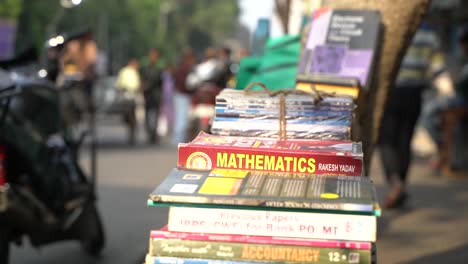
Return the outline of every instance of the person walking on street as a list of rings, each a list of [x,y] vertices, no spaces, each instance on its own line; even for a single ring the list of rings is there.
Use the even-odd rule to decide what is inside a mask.
[[[162,85],[161,70],[159,66],[160,52],[156,47],[149,50],[148,56],[142,63],[141,71],[142,87],[142,91],[144,96],[145,106],[145,129],[149,143],[155,144],[159,141],[157,129],[162,92]]]
[[[227,87],[228,82],[230,79],[232,75],[231,68],[232,61],[231,60],[231,51],[228,47],[224,47],[219,49],[218,54],[218,58],[220,61],[221,68],[220,72],[220,76],[217,81],[217,86],[221,89],[223,89]]]
[[[136,106],[139,95],[139,92],[141,84],[139,73],[138,71],[139,65],[138,61],[133,58],[129,60],[126,66],[121,69],[118,74],[116,82],[116,86],[119,92],[118,96],[120,104],[125,110],[122,114],[123,119],[127,126],[128,130],[128,141],[130,145],[134,145],[136,140],[137,121],[136,114]]]
[[[380,131],[379,148],[384,171],[390,190],[385,200],[384,204],[385,208],[398,208],[404,205],[408,196],[406,188],[407,180],[407,174],[411,159],[411,142],[413,135],[415,126],[420,114],[422,99],[422,93],[430,84],[431,79],[443,70],[443,58],[437,54],[438,44],[437,36],[428,26],[424,25],[416,33],[402,63],[395,85],[391,91],[388,99],[382,120]]]
[[[163,94],[162,98],[163,98],[161,110],[162,114],[165,118],[167,130],[167,134],[172,134],[173,130],[174,118],[174,102],[173,102],[175,86],[174,73],[174,68],[172,64],[167,64],[162,74],[162,86]]]
[[[442,113],[449,110],[461,107],[468,107],[468,28],[465,28],[458,37],[458,43],[463,54],[464,64],[457,82],[455,84],[455,93],[451,96],[440,97],[428,103],[427,107],[424,109],[422,117],[422,124],[426,129],[440,152],[440,150],[443,143],[442,138]],[[438,170],[442,165],[439,156],[433,163],[433,167]]]
[[[139,65],[137,59],[130,59],[127,65],[120,70],[117,77],[116,85],[118,89],[123,91],[129,94],[129,96],[134,97],[139,90],[141,83],[139,74],[138,69]]]
[[[187,140],[187,136],[188,120],[191,103],[191,92],[187,89],[186,82],[187,77],[191,71],[194,66],[196,61],[193,53],[191,49],[188,49],[183,52],[181,63],[178,66],[175,72],[175,86],[176,90],[174,96],[175,116],[175,120],[173,136],[172,143],[176,145]]]

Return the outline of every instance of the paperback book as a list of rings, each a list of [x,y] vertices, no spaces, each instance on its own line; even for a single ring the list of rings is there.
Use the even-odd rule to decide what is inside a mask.
[[[340,261],[346,260],[356,263],[371,263],[371,249],[363,249],[309,246],[261,243],[243,243],[224,241],[202,240],[174,239],[155,236],[152,234],[150,240],[149,255],[153,256],[187,258],[214,259],[220,260],[245,261],[291,263],[334,263],[335,256],[339,256]]]
[[[229,208],[204,208],[182,207],[171,207],[169,211],[168,226],[168,230],[178,232],[195,232],[217,234],[233,234],[259,236],[271,236],[316,239],[324,239],[353,241],[376,242],[377,217],[372,215],[360,215],[317,212],[281,211],[261,210],[245,210],[234,207]]]
[[[191,258],[165,257],[149,256],[151,255],[147,254],[145,260],[145,264],[258,264],[258,262],[233,261],[229,260],[206,259]]]
[[[279,137],[280,119],[284,118],[286,126],[285,130],[287,138],[316,139],[349,140],[351,136],[351,124],[355,106],[351,98],[324,96],[319,100],[311,94],[290,94],[285,97],[284,108],[284,113],[280,113],[280,101],[278,97],[271,96],[264,92],[247,92],[225,88],[216,98],[215,116],[212,127],[211,132],[218,135],[233,136]]]
[[[243,208],[259,210],[317,211],[341,213],[350,213],[370,215],[380,215],[380,210],[376,198],[375,189],[371,181],[366,177],[333,176],[315,175],[307,173],[300,174],[224,169],[214,169],[210,171],[194,171],[173,169],[168,176],[150,195],[149,205],[170,206],[221,207],[228,207],[235,205],[239,208]]]
[[[216,106],[230,108],[241,108],[245,107],[252,108],[270,108],[279,106],[280,102],[279,97],[275,96],[271,96],[267,93],[262,91],[246,92],[241,90],[225,89],[216,96]],[[285,98],[285,106],[289,109],[319,109],[323,107],[335,107],[345,109],[352,109],[355,107],[352,99],[348,97],[337,97],[324,94],[319,101],[313,93],[305,93],[303,94],[288,94]]]
[[[301,54],[298,73],[296,77],[299,89],[307,89],[309,83],[318,84],[313,87],[319,90],[331,91],[340,93],[340,87],[343,87],[343,93],[357,97],[361,87],[367,90],[371,80],[373,65],[379,45],[381,26],[381,17],[379,11],[365,10],[345,10],[322,8],[313,13],[305,46]]]
[[[236,243],[259,244],[286,245],[293,246],[303,246],[321,248],[348,249],[371,250],[373,245],[369,242],[349,241],[331,240],[327,240],[292,238],[269,236],[232,235],[188,232],[174,232],[168,231],[167,226],[166,226],[160,230],[152,230],[150,233],[150,239],[157,240],[165,239],[178,240],[203,241],[210,242],[225,242]],[[150,252],[152,252],[151,247],[150,243]]]
[[[201,132],[192,142],[179,144],[178,151],[178,167],[184,169],[209,170],[214,168],[293,173],[301,173],[335,175],[360,176],[362,172],[362,162],[363,156],[361,143],[345,141],[305,140],[291,139],[283,140],[272,138],[239,137],[212,135]]]
[[[237,136],[271,138],[279,138],[279,133],[280,125],[278,120],[265,124],[260,123],[253,120],[246,122],[242,121],[230,122],[219,121],[215,119],[212,126],[211,131],[214,134],[221,136]],[[352,137],[352,132],[349,125],[312,124],[311,125],[303,124],[286,124],[285,134],[286,138],[291,139],[329,140],[348,140]]]

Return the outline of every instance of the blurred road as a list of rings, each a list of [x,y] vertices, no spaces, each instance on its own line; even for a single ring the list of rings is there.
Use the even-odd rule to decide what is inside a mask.
[[[167,209],[146,208],[146,199],[148,194],[166,175],[176,163],[177,151],[172,147],[150,147],[141,143],[135,147],[128,147],[125,143],[125,132],[122,127],[105,125],[99,127],[101,146],[98,163],[99,179],[98,177],[99,205],[107,231],[107,245],[100,259],[93,259],[85,256],[77,243],[63,243],[36,250],[28,246],[19,248],[14,246],[12,254],[12,264],[53,264],[57,263],[78,264],[97,263],[101,264],[122,263],[140,264],[148,246],[148,233],[150,229],[162,227],[167,219]],[[388,264],[399,263],[467,263],[468,255],[468,180],[453,180],[437,177],[421,163],[416,162],[411,171],[410,186],[411,202],[407,209],[398,212],[384,211],[383,216],[379,221],[378,256],[378,263]],[[379,196],[383,197],[386,191],[378,157],[375,154],[371,174],[377,184]],[[87,160],[82,161],[87,165]]]

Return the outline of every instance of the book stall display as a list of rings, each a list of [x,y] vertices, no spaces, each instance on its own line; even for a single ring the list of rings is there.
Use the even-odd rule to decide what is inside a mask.
[[[355,140],[354,126],[359,92],[367,86],[370,78],[380,32],[380,14],[376,11],[333,10],[324,8],[314,12],[306,43],[301,55],[295,89],[272,91],[260,83],[252,83],[243,90],[224,89],[217,97],[211,134],[201,132],[192,142],[179,144],[177,164],[162,183],[149,194],[148,207],[169,206],[168,223],[163,229],[150,231],[146,264],[165,263],[376,263],[377,220],[381,213],[373,183],[365,174],[362,144]]]

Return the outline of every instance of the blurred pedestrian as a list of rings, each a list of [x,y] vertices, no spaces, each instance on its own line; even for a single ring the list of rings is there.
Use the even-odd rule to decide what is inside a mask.
[[[189,119],[189,113],[191,105],[191,92],[187,88],[186,84],[186,80],[188,75],[192,70],[196,62],[195,57],[191,49],[185,49],[182,55],[182,59],[175,72],[175,86],[176,90],[174,95],[175,117],[174,130],[172,144],[176,144],[187,141],[187,131]]]
[[[97,78],[96,67],[98,52],[97,45],[94,39],[92,32],[88,30],[71,35],[65,42],[59,59],[60,63],[60,73],[62,76],[62,81],[68,77],[81,82],[85,87],[88,94],[90,95],[94,82]]]
[[[82,119],[84,113],[88,113],[89,121],[93,120],[94,112],[94,108],[92,97],[92,89],[97,76],[95,66],[96,66],[98,50],[92,33],[89,29],[71,35],[65,39],[64,46],[59,55],[59,75],[57,78],[57,84],[61,87],[65,86],[72,87],[72,89],[68,89],[66,94],[61,101],[64,112],[65,119],[69,125],[74,125],[79,123]]]
[[[66,42],[63,49],[60,54],[59,59],[59,70],[58,85],[62,85],[65,80],[74,75],[79,75],[78,79],[82,78],[82,71],[79,66],[81,58],[80,47],[80,43],[76,40],[71,40]]]
[[[46,78],[50,81],[54,83],[56,83],[58,75],[59,75],[59,49],[56,45],[52,47],[47,47],[45,66],[47,74]]]
[[[147,58],[143,59],[141,70],[142,87],[145,103],[145,129],[149,143],[153,144],[158,143],[159,139],[158,134],[158,122],[161,99],[162,91],[162,72],[159,66],[160,52],[157,48],[150,48]]]
[[[126,66],[121,69],[118,74],[116,83],[116,87],[120,90],[125,92],[126,96],[133,98],[135,98],[138,91],[139,91],[141,83],[140,78],[139,71],[138,73],[139,64],[137,60],[133,58],[129,60]]]
[[[218,54],[218,59],[220,60],[221,70],[219,77],[216,84],[219,88],[223,89],[227,87],[228,82],[232,76],[231,67],[232,62],[231,59],[231,49],[227,47],[223,47],[219,49]]]
[[[250,53],[248,49],[246,48],[241,48],[241,50],[239,52],[238,60],[240,61],[241,59],[245,57],[250,56]]]
[[[94,83],[97,78],[97,74],[96,67],[98,56],[98,50],[96,42],[91,31],[87,31],[80,39],[80,43],[82,58],[80,62],[80,67],[84,75],[84,80],[87,84],[90,90],[92,88]]]
[[[422,93],[430,84],[431,79],[443,70],[443,62],[438,55],[438,40],[434,31],[424,23],[416,33],[409,48],[404,58],[394,87],[391,89],[384,113],[380,130],[379,147],[384,171],[390,190],[385,200],[384,204],[385,208],[397,208],[403,206],[406,201],[408,196],[406,187],[408,170],[411,159],[411,141],[416,123],[419,117],[422,99]]]
[[[130,145],[134,145],[136,140],[137,120],[137,109],[140,96],[139,92],[141,84],[139,73],[139,63],[135,58],[131,58],[128,62],[126,66],[121,69],[118,74],[116,82],[116,86],[118,90],[118,101],[123,110],[122,115],[123,120],[126,124],[128,129],[128,141]]]
[[[212,59],[216,59],[217,55],[217,50],[213,47],[207,47],[204,51],[203,58],[201,62],[207,61]]]
[[[173,130],[174,122],[174,100],[175,84],[174,75],[175,71],[172,64],[167,64],[162,74],[162,86],[163,94],[162,99],[163,97],[162,103],[161,114],[163,115],[166,122],[167,134],[172,134]]]
[[[429,103],[427,107],[424,110],[422,117],[423,126],[426,128],[429,134],[440,150],[442,143],[441,127],[442,123],[441,116],[443,112],[460,107],[468,107],[468,27],[459,35],[458,42],[464,57],[464,65],[461,71],[459,80],[455,84],[455,93],[451,96],[440,97]],[[433,163],[434,169],[440,169],[442,165],[438,156]]]

